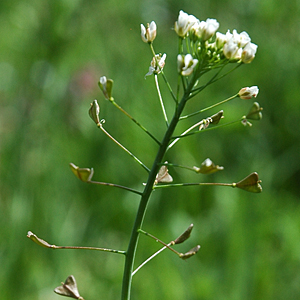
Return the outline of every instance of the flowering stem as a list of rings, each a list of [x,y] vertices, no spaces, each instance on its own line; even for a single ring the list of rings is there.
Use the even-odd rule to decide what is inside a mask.
[[[159,85],[158,82],[157,74],[154,74],[155,82],[159,98],[160,102],[164,117],[167,127],[169,126],[169,124],[165,109],[164,105],[160,91]]]
[[[133,266],[138,242],[139,234],[140,234],[139,229],[141,229],[149,200],[152,193],[155,180],[161,164],[162,164],[169,142],[172,136],[177,125],[181,114],[189,97],[189,95],[197,79],[198,78],[194,75],[191,80],[187,88],[180,101],[172,119],[167,129],[155,158],[151,169],[149,174],[148,179],[141,198],[135,221],[133,226],[129,243],[127,250],[123,276],[122,293],[121,300],[129,300],[130,298],[132,279]]]
[[[120,147],[127,153],[137,162],[148,172],[150,172],[150,169],[145,165],[135,156],[126,148],[121,144],[106,131],[103,127],[102,123],[104,123],[104,120],[100,120],[102,121],[97,124],[97,125],[106,135]]]
[[[110,98],[109,101],[117,108],[133,121],[135,123],[145,132],[158,144],[160,145],[160,143],[148,130],[137,121],[128,113],[121,107],[115,102],[113,98]]]

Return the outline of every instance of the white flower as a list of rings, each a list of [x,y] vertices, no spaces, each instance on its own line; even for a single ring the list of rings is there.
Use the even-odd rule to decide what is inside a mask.
[[[223,52],[226,58],[229,59],[241,59],[242,49],[238,47],[238,46],[234,41],[233,39],[229,39],[224,45],[223,48]]]
[[[222,48],[227,40],[227,36],[226,35],[219,32],[216,32],[216,45],[217,49],[218,49]]]
[[[181,10],[179,13],[179,15],[178,19],[175,23],[175,24],[174,28],[176,32],[180,37],[184,38],[187,34],[190,29],[194,23],[198,21],[198,19],[192,15],[189,15]]]
[[[240,90],[238,94],[241,99],[246,99],[244,100],[251,99],[252,97],[256,98],[259,92],[259,90],[257,86],[253,86],[251,87],[245,87]]]
[[[201,36],[204,41],[205,41],[211,38],[216,32],[219,27],[219,24],[216,19],[210,19],[208,18],[204,23],[203,20],[200,24],[202,23],[202,32]]]
[[[245,63],[249,63],[254,59],[257,49],[258,46],[257,45],[250,42],[244,47],[244,48],[242,52],[242,62]]]
[[[142,40],[146,43],[150,43],[155,39],[156,35],[156,24],[153,20],[150,24],[147,24],[147,30],[143,24],[141,24],[141,36]]]
[[[152,60],[149,69],[148,73],[145,76],[145,77],[154,74],[152,73],[159,74],[163,68],[165,64],[166,54],[163,54],[161,57],[161,54],[157,54]]]
[[[188,54],[184,56],[182,55],[178,55],[177,59],[178,71],[182,76],[189,76],[193,71],[195,67],[198,63],[198,59],[193,59],[192,55],[190,54]]]

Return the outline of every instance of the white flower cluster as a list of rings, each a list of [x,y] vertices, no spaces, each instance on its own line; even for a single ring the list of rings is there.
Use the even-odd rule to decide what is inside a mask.
[[[219,27],[219,23],[214,19],[208,19],[205,21],[200,21],[195,17],[193,15],[189,15],[181,10],[178,19],[175,23],[175,27],[174,28],[179,37],[184,38],[188,36],[192,39],[197,39],[203,46],[203,42],[210,41],[206,43],[206,47],[212,48],[212,46],[216,48],[217,52],[220,52],[217,50],[223,50],[223,53],[226,59],[236,61],[240,61],[244,63],[250,63],[254,59],[257,49],[257,45],[251,42],[249,35],[244,31],[239,34],[235,29],[231,34],[229,30],[226,34],[216,32]],[[216,36],[214,40],[209,40],[215,35]]]
[[[223,46],[223,52],[226,58],[230,60],[240,60],[244,63],[250,63],[254,58],[258,47],[256,44],[252,43],[248,33],[244,31],[239,34],[235,29],[231,34],[229,30],[226,34],[222,34],[218,32],[216,34],[216,43],[217,47]]]
[[[219,24],[216,19],[208,19],[205,21],[199,21],[195,16],[187,14],[181,10],[179,13],[178,19],[175,23],[174,30],[181,39],[188,37],[191,43],[190,48],[192,52],[185,55],[181,52],[177,57],[178,72],[183,76],[187,76],[191,75],[201,59],[206,59],[206,62],[201,65],[211,69],[216,65],[220,66],[221,63],[228,61],[242,63],[249,63],[254,59],[258,46],[252,42],[246,31],[239,33],[234,29],[232,33],[228,30],[226,34],[218,33]],[[151,47],[156,36],[157,30],[156,23],[153,21],[146,27],[141,23],[141,38],[145,43],[149,43]],[[157,55],[152,61],[146,76],[153,74],[159,74],[164,67],[166,55]]]

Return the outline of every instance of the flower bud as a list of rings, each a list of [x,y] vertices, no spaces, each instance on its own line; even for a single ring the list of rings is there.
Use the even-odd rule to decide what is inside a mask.
[[[91,118],[96,124],[97,126],[100,122],[99,117],[100,112],[100,108],[98,103],[97,100],[95,100],[90,104],[91,106],[89,110],[89,115]]]
[[[141,24],[141,36],[142,40],[146,43],[152,43],[156,36],[156,24],[153,20],[150,24],[147,24],[147,30],[143,24]]]
[[[238,94],[241,99],[246,99],[244,100],[251,99],[252,97],[256,98],[259,91],[258,87],[257,86],[253,86],[251,87],[245,87],[240,90]]]
[[[110,100],[112,97],[112,92],[113,80],[111,79],[107,79],[106,76],[102,76],[99,81],[98,84],[104,95],[107,100]]]

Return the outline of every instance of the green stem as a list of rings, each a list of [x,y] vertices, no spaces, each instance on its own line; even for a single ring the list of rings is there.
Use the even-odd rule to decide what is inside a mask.
[[[184,108],[190,93],[195,83],[197,77],[194,76],[191,81],[186,90],[182,98],[166,132],[160,146],[148,177],[148,179],[141,198],[135,221],[132,231],[127,251],[124,269],[121,300],[129,300],[130,298],[132,279],[133,266],[138,242],[139,234],[139,230],[142,226],[146,210],[153,188],[156,177],[165,154],[170,140],[178,123],[181,114]]]

